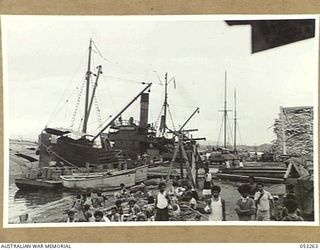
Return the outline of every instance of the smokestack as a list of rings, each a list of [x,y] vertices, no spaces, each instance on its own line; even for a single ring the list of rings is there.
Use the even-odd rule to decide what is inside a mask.
[[[141,95],[140,104],[140,127],[146,128],[148,125],[148,115],[149,97],[149,93],[144,93]]]

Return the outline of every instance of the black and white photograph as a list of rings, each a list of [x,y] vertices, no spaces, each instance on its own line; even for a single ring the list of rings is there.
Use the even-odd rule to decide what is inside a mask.
[[[319,225],[318,182],[318,60],[319,54],[318,15],[216,15],[110,16],[42,16],[2,15],[1,20],[2,54],[3,66],[4,148],[3,227],[50,227],[186,225],[310,226]]]

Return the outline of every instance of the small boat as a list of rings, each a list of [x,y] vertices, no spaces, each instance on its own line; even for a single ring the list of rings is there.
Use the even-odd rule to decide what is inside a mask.
[[[264,177],[270,178],[283,179],[285,174],[287,170],[287,167],[244,167],[242,168],[226,168],[220,169],[218,173],[221,174],[241,175],[244,176]]]
[[[247,182],[249,181],[249,177],[248,175],[232,174],[221,173],[217,173],[216,176],[221,179],[226,179],[234,181]],[[285,179],[283,178],[275,178],[259,176],[254,176],[255,180],[255,181],[259,182],[270,183],[284,183]]]
[[[15,179],[15,183],[17,187],[21,190],[32,190],[47,189],[51,189],[58,190],[63,188],[62,181],[51,180],[39,179],[35,179],[22,178],[18,179]]]
[[[148,165],[144,165],[139,167],[138,167],[134,169],[135,171],[135,182],[136,184],[147,180],[148,176]]]
[[[129,169],[128,171],[135,172],[135,184],[140,183],[147,180],[148,176],[148,165],[142,165],[144,166],[140,166],[133,169]],[[89,179],[90,178],[103,177],[101,176],[112,175],[113,173],[117,173],[120,172],[116,170],[114,171],[104,172],[86,173],[73,173],[72,175],[75,177],[84,177],[84,176]]]
[[[86,174],[86,173],[81,174],[69,175],[64,175],[60,176],[64,188],[73,189],[108,189],[112,188],[119,187],[122,182],[126,187],[134,186],[135,182],[136,174],[135,169],[130,170],[125,170],[115,171],[103,173],[90,173]]]

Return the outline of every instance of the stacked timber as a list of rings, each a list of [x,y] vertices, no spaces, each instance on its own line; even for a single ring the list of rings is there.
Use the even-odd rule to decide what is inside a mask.
[[[285,107],[281,108],[281,111],[278,119],[275,120],[274,128],[274,132],[277,138],[273,142],[273,147],[275,151],[279,154],[283,154],[284,145],[286,149],[286,154],[292,155],[303,156],[312,156],[313,148],[313,107],[308,107],[304,106],[302,107]]]

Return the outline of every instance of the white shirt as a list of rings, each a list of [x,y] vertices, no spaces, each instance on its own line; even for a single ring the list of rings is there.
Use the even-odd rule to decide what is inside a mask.
[[[240,199],[241,197],[241,202],[244,203],[246,203],[248,201],[249,197],[247,197],[245,198],[241,196]]]
[[[211,182],[212,181],[212,177],[211,173],[207,173],[205,176],[205,181],[207,182]]]
[[[177,187],[175,190],[176,197],[177,196],[179,197],[182,196],[185,190],[185,189],[181,187]]]
[[[258,204],[257,205],[257,209],[260,211],[268,211],[270,208],[269,200],[272,200],[273,198],[271,194],[267,191],[264,191],[264,193],[260,199]],[[255,194],[254,200],[257,201],[259,198],[261,194],[261,192],[257,191]]]
[[[225,164],[226,168],[230,168],[230,162],[228,161],[227,160]]]
[[[193,209],[197,209],[197,202],[195,198],[193,196],[189,202],[189,203],[190,208],[193,204]]]
[[[77,199],[75,202],[74,207],[73,208],[79,211],[80,211],[82,206],[81,201],[81,199]]]
[[[70,220],[69,216],[67,219],[67,223],[74,223],[76,221],[74,217],[73,221],[70,221]]]
[[[166,197],[166,193],[165,192],[163,193],[159,192],[157,196],[157,208],[162,209],[166,208],[168,205],[168,201]]]
[[[110,220],[107,216],[103,216],[104,223],[105,222],[110,222]]]
[[[210,203],[211,209],[211,214],[209,214],[209,220],[212,221],[222,221],[223,219],[222,206],[221,197],[218,197],[220,198],[216,201],[212,199],[211,200],[211,205]]]

